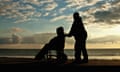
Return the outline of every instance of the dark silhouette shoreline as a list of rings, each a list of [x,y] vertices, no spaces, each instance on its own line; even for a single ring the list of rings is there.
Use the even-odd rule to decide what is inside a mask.
[[[60,64],[54,63],[54,58],[53,60],[45,61],[34,60],[34,58],[22,58],[8,57],[0,57],[0,64],[7,64],[5,65],[10,64],[49,64],[53,65],[51,64],[56,65],[74,65],[70,63],[74,60],[71,59],[67,59],[69,60],[65,63],[63,64]],[[120,66],[120,60],[112,59],[114,60],[97,59],[90,59],[90,62],[83,64],[75,64],[79,66],[79,65],[82,66]]]
[[[7,68],[11,68],[11,70],[16,70],[16,68],[18,72],[18,70],[27,71],[25,70],[29,71],[33,70],[34,71],[49,71],[47,70],[52,71],[69,71],[78,70],[78,71],[80,70],[82,72],[89,72],[87,71],[94,72],[110,72],[119,71],[120,69],[120,60],[89,60],[89,62],[84,64],[72,64],[70,63],[74,60],[70,60],[70,58],[66,64],[61,64],[51,63],[51,61],[43,61],[41,62],[37,60],[35,60],[31,58],[14,58],[0,57],[0,64],[1,68],[6,68],[7,71]]]

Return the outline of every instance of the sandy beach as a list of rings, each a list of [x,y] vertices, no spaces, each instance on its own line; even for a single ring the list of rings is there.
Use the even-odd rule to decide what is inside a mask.
[[[35,60],[32,58],[22,58],[8,57],[0,57],[0,64],[21,64],[34,63],[38,63],[36,62],[40,63],[40,61],[39,60]],[[111,60],[107,60],[99,59],[100,60],[96,59],[90,59],[88,63],[82,64],[79,65],[82,66],[120,66],[120,60],[114,60],[116,59]],[[65,63],[67,64],[69,64],[74,60],[70,59]]]
[[[72,70],[72,68],[76,68],[86,72],[86,71],[99,72],[112,72],[118,70],[116,71],[120,71],[120,60],[98,60],[92,59],[88,61],[90,62],[83,64],[71,64],[72,60],[69,59],[65,64],[59,64],[51,63],[46,61],[40,62],[39,60],[35,60],[31,58],[12,58],[4,57],[0,57],[0,65],[4,67],[5,66],[6,68],[6,66],[10,67],[13,66],[20,67],[21,69],[23,68],[28,69],[26,68],[30,69],[31,67],[34,68],[38,69],[38,71],[40,67],[40,70],[46,68],[56,69],[54,68],[56,67],[60,69],[60,70],[65,69]]]

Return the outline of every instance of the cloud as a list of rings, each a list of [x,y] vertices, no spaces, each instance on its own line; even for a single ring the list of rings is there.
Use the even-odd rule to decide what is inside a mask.
[[[32,19],[25,18],[24,19],[20,19],[14,22],[15,23],[20,23],[25,22],[30,20]]]
[[[89,43],[111,43],[109,42],[115,43],[120,41],[120,36],[109,35],[107,36],[97,38],[89,39],[86,41]]]
[[[87,24],[104,24],[104,26],[107,25],[119,24],[120,22],[120,18],[119,20],[120,17],[120,13],[119,15],[120,9],[120,1],[118,0],[113,0],[115,1],[111,0],[113,1],[106,0],[105,2],[104,0],[102,1],[103,0],[99,1],[96,0],[94,3],[94,0],[88,0],[84,3],[88,3],[89,4],[85,5],[81,8],[79,9],[84,9],[84,11],[80,11],[80,14],[83,18],[84,23]]]
[[[21,28],[17,27],[12,27],[10,30],[10,32],[15,33],[20,33],[26,31]]]
[[[100,22],[103,22],[107,24],[119,24],[120,22],[119,18],[120,16],[119,11],[120,13],[120,1],[118,0],[111,0],[111,3],[110,0],[78,0],[67,0],[63,1],[51,0],[20,0],[16,1],[8,0],[1,0],[0,3],[0,16],[3,16],[10,19],[14,19],[17,20],[13,23],[19,23],[31,20],[37,17],[38,18],[43,17],[49,19],[53,22],[56,21],[63,19],[67,20],[68,21],[72,21],[72,13],[75,11],[79,11],[84,20],[85,23],[88,24],[92,24]],[[61,4],[61,3],[66,3],[62,5]]]
[[[54,9],[58,6],[57,3],[52,0],[40,0],[42,1],[38,0],[25,0],[21,1],[21,0],[16,1],[8,0],[3,0],[5,1],[0,1],[0,8],[1,6],[0,11],[0,16],[5,16],[7,18],[12,19],[13,18],[17,20],[13,23],[18,23],[31,20],[30,18],[38,17],[42,16],[42,14],[39,10],[38,12],[38,7],[40,7],[44,12],[45,13],[44,16],[47,16],[51,13],[49,12],[48,11],[50,11]],[[47,13],[45,12],[47,11]],[[47,5],[44,5],[45,4]]]
[[[73,7],[79,5],[78,3],[77,5],[75,0],[68,0],[70,1],[66,0],[66,4],[67,3],[69,4],[65,7]]]
[[[54,9],[58,6],[57,3],[53,2],[49,4],[46,5],[48,6],[45,6],[45,10],[48,11],[50,11]]]
[[[56,17],[51,20],[51,21],[55,21],[63,19],[67,19],[65,20],[68,21],[72,22],[73,18],[72,20],[72,13],[75,11],[79,11],[81,15],[84,17],[84,22],[87,24],[91,22],[94,22],[95,20],[95,18],[92,14],[94,10],[94,14],[96,12],[96,8],[92,6],[95,5],[98,1],[99,0],[93,1],[95,0],[66,0],[65,2],[67,3],[65,7],[64,5],[64,7],[59,9],[59,12],[62,13],[63,13],[70,10],[71,11],[72,10],[74,11],[69,13],[71,14],[69,16],[65,15],[66,16],[61,15],[61,16],[56,16],[56,14],[55,15]],[[80,11],[78,10],[82,10]]]
[[[87,5],[93,5],[100,1],[101,0],[86,0],[87,2],[86,1]]]
[[[39,17],[42,15],[40,12],[36,12],[35,14],[34,12],[34,16]]]
[[[42,3],[38,0],[24,0],[21,2],[26,3],[28,3],[36,5],[40,5]]]
[[[66,16],[60,16],[56,17],[50,20],[53,22],[59,20],[66,18]]]
[[[74,10],[78,11],[82,8],[92,6],[101,0],[66,0],[67,6],[65,7],[70,8],[74,8]]]
[[[46,16],[50,15],[49,14],[49,12],[47,12],[43,15]]]
[[[61,15],[63,16],[58,16],[52,19],[51,18],[51,22],[53,22],[59,20],[65,19],[66,21],[70,21],[71,23],[72,19],[71,15]]]
[[[104,22],[108,24],[119,24],[120,22],[119,17],[120,19],[120,13],[119,15],[120,9],[120,7],[113,7],[112,10],[106,11],[96,11],[94,15],[94,16],[96,19],[95,23],[96,22]]]
[[[97,7],[98,8],[93,7],[93,8],[88,10],[87,13],[90,15],[88,16],[89,15],[85,15],[89,17],[86,18],[88,18],[92,17],[93,20],[91,21],[94,23],[103,23],[111,25],[112,24],[119,24],[120,22],[119,20],[120,14],[119,15],[120,9],[120,1],[116,0],[117,1],[111,1],[109,2],[107,1]]]
[[[64,10],[65,12],[66,8],[62,8],[58,10],[60,11],[58,12],[63,13]]]
[[[42,0],[41,3],[42,4],[54,2],[53,0]]]
[[[4,16],[8,18],[15,18],[18,20],[14,23],[23,22],[29,20],[28,17],[32,16],[34,13],[35,8],[34,8],[30,5],[24,5],[24,6],[19,3],[21,2],[13,2],[11,1],[10,3],[6,4],[6,2],[2,2],[3,5],[0,10],[0,15]],[[9,1],[10,1],[11,0],[9,0]]]

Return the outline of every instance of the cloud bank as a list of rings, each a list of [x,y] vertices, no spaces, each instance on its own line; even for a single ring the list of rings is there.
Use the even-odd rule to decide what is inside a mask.
[[[92,23],[90,24],[104,22],[106,24],[119,24],[120,22],[120,13],[119,15],[120,9],[120,1],[118,0],[59,0],[61,1],[57,0],[0,0],[0,16],[3,16],[10,19],[15,19],[15,22],[13,23],[18,23],[32,20],[32,19],[37,17],[40,18],[44,18],[48,19],[53,22],[56,21],[63,19],[65,19],[67,21],[71,21],[72,19],[72,13],[76,11],[79,11],[84,20],[85,23],[87,24]]]

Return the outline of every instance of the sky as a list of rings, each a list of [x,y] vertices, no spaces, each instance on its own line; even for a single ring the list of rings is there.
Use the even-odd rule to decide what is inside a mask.
[[[9,37],[12,33],[16,33],[22,36],[29,36],[34,34],[45,33],[55,33],[56,28],[60,26],[63,26],[65,30],[66,33],[68,33],[71,27],[73,20],[73,18],[72,17],[74,12],[79,12],[80,16],[81,16],[86,29],[88,33],[88,39],[90,40],[89,43],[99,43],[107,41],[112,41],[119,42],[120,32],[120,0],[0,0],[0,37]],[[106,38],[110,38],[107,40],[106,39]],[[117,37],[117,39],[113,39]],[[104,40],[106,41],[103,41]]]

